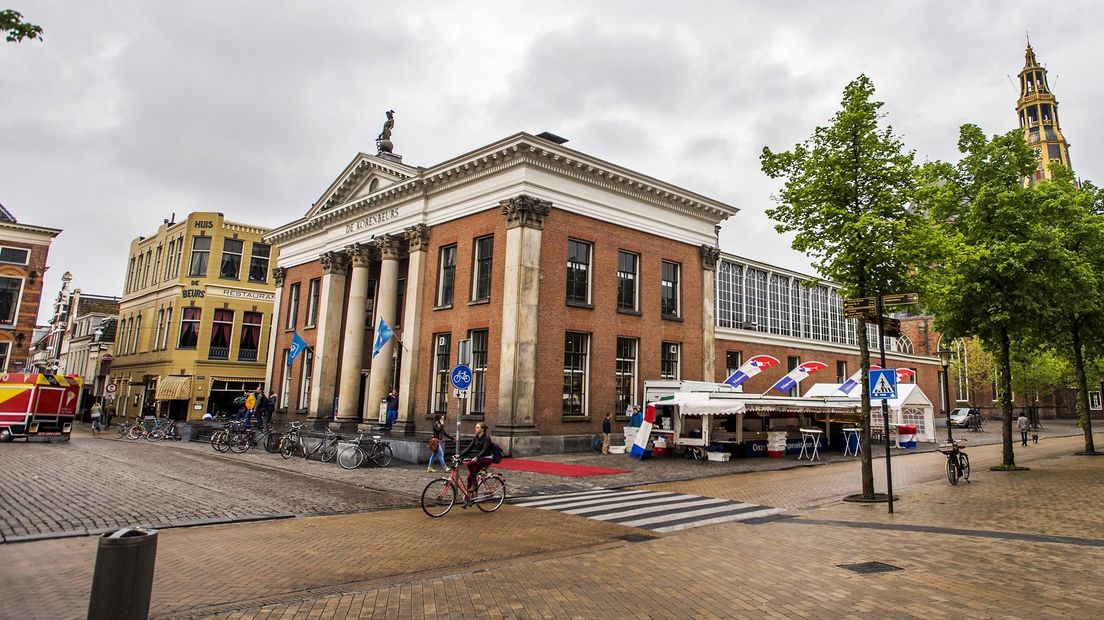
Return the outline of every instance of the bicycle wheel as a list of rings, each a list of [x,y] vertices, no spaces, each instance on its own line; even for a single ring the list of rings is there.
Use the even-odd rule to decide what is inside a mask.
[[[282,437],[279,433],[271,432],[266,435],[264,446],[267,453],[275,453],[279,452]]]
[[[379,467],[385,467],[390,464],[393,455],[392,450],[389,444],[383,444],[378,446],[377,446],[372,455],[372,460],[375,465]]]
[[[288,437],[284,437],[280,446],[280,454],[285,459],[290,459],[295,450],[295,441]]]
[[[423,491],[421,498],[421,507],[428,516],[435,518],[441,517],[449,512],[456,500],[457,494],[456,487],[451,484],[449,478],[439,478],[429,482]]]
[[[165,432],[161,429],[155,429],[149,433],[146,437],[147,440],[151,442],[159,441],[165,439]]]
[[[123,424],[117,424],[115,430],[114,434],[115,438],[123,438],[128,430],[127,426]]]
[[[213,442],[213,446],[216,451],[224,453],[228,451],[233,437],[232,433],[224,431],[219,437],[217,442]]]
[[[217,445],[222,435],[226,431],[222,430],[216,430],[211,436],[209,441],[213,449],[217,450]]]
[[[961,473],[961,477],[969,481],[970,470],[970,466],[968,456],[964,453],[960,453],[960,459],[959,468]]]
[[[238,433],[231,436],[228,447],[230,451],[240,454],[245,452],[250,448],[250,443],[248,433]]]
[[[338,462],[341,467],[348,470],[352,470],[361,467],[365,459],[365,453],[359,446],[353,445],[341,450],[338,456]]]
[[[328,463],[335,460],[338,451],[336,443],[328,443],[321,452],[321,458],[322,462]]]
[[[136,440],[143,436],[145,433],[144,429],[140,426],[135,425],[129,428],[126,433],[126,438],[130,440]]]
[[[494,512],[501,506],[505,499],[506,495],[506,487],[504,479],[497,475],[489,475],[491,476],[481,477],[477,483],[475,491],[475,504],[482,512]]]
[[[956,485],[958,481],[958,475],[957,466],[954,457],[949,457],[946,461],[946,472],[948,480],[952,485]]]

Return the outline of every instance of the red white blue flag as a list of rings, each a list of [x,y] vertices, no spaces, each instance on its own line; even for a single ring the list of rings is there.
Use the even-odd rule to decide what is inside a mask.
[[[768,355],[756,355],[746,362],[729,377],[724,382],[722,382],[736,388],[749,379],[755,376],[764,370],[772,367],[780,363],[778,359]]]
[[[799,383],[804,379],[813,374],[827,368],[827,364],[816,361],[810,361],[802,364],[792,370],[770,388],[776,390],[783,394],[787,394]]]
[[[630,451],[630,457],[640,459],[644,457],[646,450],[647,443],[650,437],[652,428],[655,420],[655,406],[652,402],[646,405],[642,423]]]
[[[836,391],[848,395],[850,395],[853,390],[861,383],[862,368],[848,378]],[[871,370],[876,370],[882,368],[878,365],[871,365],[867,368]]]

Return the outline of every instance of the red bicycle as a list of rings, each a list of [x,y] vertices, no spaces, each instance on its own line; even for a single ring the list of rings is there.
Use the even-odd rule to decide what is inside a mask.
[[[421,498],[422,509],[427,515],[434,518],[441,517],[448,513],[460,495],[464,497],[467,503],[476,505],[482,512],[493,512],[500,508],[506,497],[506,483],[500,474],[488,472],[488,468],[483,468],[478,474],[475,488],[471,490],[467,488],[464,476],[461,471],[459,458],[455,456],[452,459],[452,468],[448,476],[430,481],[423,491]]]

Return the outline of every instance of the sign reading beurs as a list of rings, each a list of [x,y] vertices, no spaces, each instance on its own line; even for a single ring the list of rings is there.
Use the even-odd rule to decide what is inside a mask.
[[[391,208],[385,209],[354,221],[346,225],[345,230],[346,234],[350,234],[362,230],[369,228],[396,218],[399,214],[398,208]]]

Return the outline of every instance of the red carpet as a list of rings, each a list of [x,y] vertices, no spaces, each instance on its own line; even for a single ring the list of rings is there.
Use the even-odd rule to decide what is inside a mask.
[[[596,476],[629,473],[629,470],[606,468],[600,467],[559,463],[553,462],[515,458],[504,458],[502,462],[492,467],[500,469],[531,472],[570,477]]]

